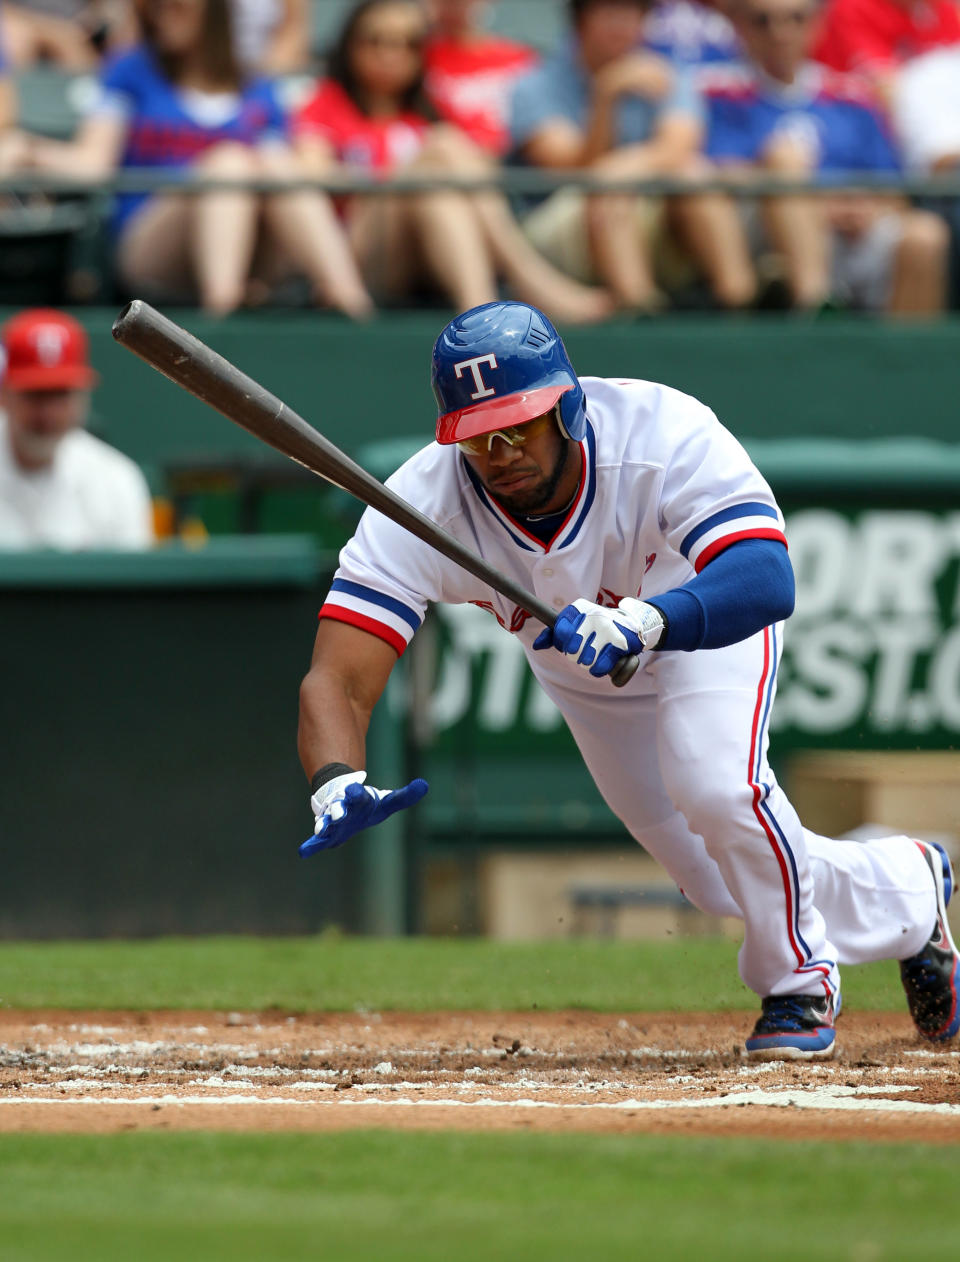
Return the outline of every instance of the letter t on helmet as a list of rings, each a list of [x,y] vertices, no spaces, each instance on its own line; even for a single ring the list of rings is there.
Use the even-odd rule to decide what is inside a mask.
[[[571,440],[582,441],[586,431],[586,415],[583,391],[556,328],[540,310],[520,302],[493,302],[468,310],[446,325],[435,343],[432,360],[432,383],[438,406],[437,442],[450,445],[513,425],[521,425],[551,411],[557,404],[561,429]]]

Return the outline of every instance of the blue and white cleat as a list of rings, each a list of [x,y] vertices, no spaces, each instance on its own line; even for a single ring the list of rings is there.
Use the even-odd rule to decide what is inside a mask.
[[[840,1006],[839,1001],[824,995],[801,995],[767,996],[762,1001],[762,1013],[752,1033],[746,1040],[747,1055],[754,1060],[827,1060],[835,1053],[835,1022]]]
[[[960,1029],[960,1012],[958,1008],[958,972],[960,968],[960,956],[951,935],[947,909],[954,887],[954,881],[950,860],[944,849],[935,843],[917,842],[931,871],[936,889],[937,916],[930,938],[922,950],[910,958],[900,961],[900,972],[910,1012],[919,1033],[925,1039],[938,1042],[954,1038]]]

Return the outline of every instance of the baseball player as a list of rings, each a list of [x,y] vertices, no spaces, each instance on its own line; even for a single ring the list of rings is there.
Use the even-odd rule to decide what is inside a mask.
[[[522,644],[539,683],[560,709],[604,798],[636,839],[661,863],[693,903],[710,914],[743,919],[740,976],[760,998],[761,1014],[745,1045],[751,1058],[825,1059],[833,1055],[840,996],[839,964],[898,958],[911,1013],[921,1035],[936,1042],[956,1035],[958,955],[946,920],[953,873],[942,849],[901,836],[862,843],[827,839],[805,830],[767,762],[768,729],[785,620],[793,610],[794,586],[782,518],[770,489],[737,441],[702,403],[665,386],[642,380],[577,377],[555,329],[540,311],[520,303],[496,301],[461,314],[444,329],[434,347],[432,377],[439,408],[436,439],[400,468],[388,484],[402,497],[559,611],[552,631],[374,510],[367,510],[347,547],[321,612],[313,662],[301,688],[300,755],[311,784],[316,833],[300,849],[304,855],[335,846],[422,798],[428,787],[421,779],[389,792],[366,784],[364,740],[371,711],[431,601],[483,603]],[[641,668],[622,690],[605,678],[627,654],[641,654]]]

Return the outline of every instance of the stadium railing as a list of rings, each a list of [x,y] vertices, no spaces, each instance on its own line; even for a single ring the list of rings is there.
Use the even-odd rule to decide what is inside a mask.
[[[95,182],[33,173],[0,179],[0,240],[4,245],[0,267],[0,303],[88,303],[116,297],[109,223],[111,202],[115,194],[142,192],[199,196],[210,191],[243,189],[263,193],[309,188],[336,195],[406,196],[447,188],[470,193],[498,188],[519,207],[569,187],[596,194],[628,191],[654,198],[668,198],[720,191],[743,201],[796,194],[819,196],[854,193],[904,197],[930,206],[960,201],[960,175],[893,175],[846,171],[813,180],[785,179],[762,176],[735,179],[715,177],[695,181],[679,178],[612,180],[586,170],[555,172],[506,166],[479,177],[410,174],[384,179],[362,173],[338,174],[324,180],[210,180],[165,170],[131,169],[118,171],[109,179]]]

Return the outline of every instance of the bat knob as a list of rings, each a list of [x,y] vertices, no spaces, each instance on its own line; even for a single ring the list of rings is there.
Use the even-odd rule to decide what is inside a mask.
[[[640,656],[635,654],[622,658],[611,673],[611,682],[618,688],[625,686],[633,677],[640,665]]]

